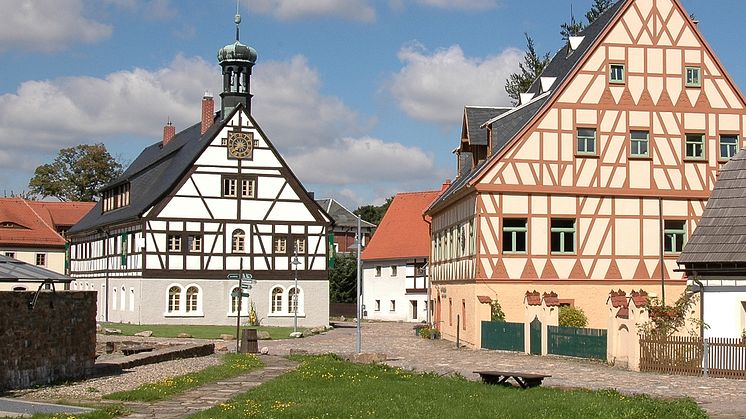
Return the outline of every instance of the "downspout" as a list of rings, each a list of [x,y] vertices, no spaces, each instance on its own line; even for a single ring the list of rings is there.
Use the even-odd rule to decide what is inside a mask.
[[[662,197],[659,197],[659,218],[660,240],[660,263],[661,269],[660,273],[661,277],[661,300],[664,307],[666,303],[665,292],[665,268],[664,255],[665,237],[663,215],[663,201]]]
[[[431,221],[428,221],[426,215],[423,213],[422,215],[423,221],[428,224],[428,230],[430,239],[429,252],[429,257],[427,262],[427,267],[424,272],[425,278],[427,282],[427,294],[426,309],[427,307],[426,316],[426,322],[429,326],[433,327],[431,315],[431,310],[433,310],[432,303],[432,284],[430,278],[430,272],[432,265],[433,256],[432,251],[432,225]],[[416,272],[415,275],[416,278]]]

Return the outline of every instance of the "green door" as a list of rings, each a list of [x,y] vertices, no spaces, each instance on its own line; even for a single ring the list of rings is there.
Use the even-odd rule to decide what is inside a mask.
[[[541,355],[542,353],[541,349],[542,331],[542,324],[538,318],[536,317],[530,324],[530,353],[533,355]]]

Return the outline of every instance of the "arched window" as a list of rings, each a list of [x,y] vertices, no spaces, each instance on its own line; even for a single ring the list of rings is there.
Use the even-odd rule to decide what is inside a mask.
[[[120,304],[120,308],[123,312],[125,310],[126,298],[126,290],[125,286],[123,286],[122,285],[121,290],[120,299],[121,297]]]
[[[298,302],[299,294],[297,288],[293,288],[288,291],[288,312],[291,313],[295,313],[298,309]]]
[[[186,312],[194,312],[198,311],[199,289],[195,286],[191,286],[187,289],[186,296]]]
[[[275,287],[272,291],[272,310],[271,308],[272,313],[282,312],[283,289],[279,287]]]
[[[241,297],[239,295],[240,290],[239,287],[234,287],[231,291],[231,299],[230,312],[232,313],[236,313],[238,312],[238,308],[239,300]]]
[[[245,252],[245,233],[242,229],[238,229],[233,232],[232,239],[232,248],[233,252]]]
[[[112,309],[115,310],[117,309],[117,288],[112,288],[113,295],[112,296]]]
[[[176,312],[180,310],[181,288],[177,286],[173,286],[169,288],[168,301],[168,312]]]

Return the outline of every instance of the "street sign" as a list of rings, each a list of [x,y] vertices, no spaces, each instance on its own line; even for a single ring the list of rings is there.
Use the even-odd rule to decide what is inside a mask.
[[[238,273],[231,273],[227,275],[227,279],[236,280],[240,277]]]
[[[232,297],[238,297],[240,296],[244,297],[248,297],[251,295],[247,292],[243,292],[233,291],[231,294]]]
[[[253,275],[249,273],[243,273],[242,276],[242,280],[253,280]]]
[[[242,289],[250,290],[251,289],[253,284],[246,283],[242,283],[241,286]]]
[[[239,273],[230,273],[227,275],[227,279],[233,280],[237,280],[241,279],[242,282],[247,283],[252,283],[252,284],[256,283],[256,280],[254,279],[252,274],[246,273],[241,274]]]

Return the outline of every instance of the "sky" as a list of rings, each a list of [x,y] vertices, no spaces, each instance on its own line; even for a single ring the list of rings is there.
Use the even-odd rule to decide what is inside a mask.
[[[452,150],[458,146],[464,105],[506,106],[505,78],[518,69],[529,33],[540,52],[554,52],[563,46],[558,27],[573,13],[581,18],[593,0],[240,0],[241,41],[259,51],[252,78],[252,114],[307,189],[320,197],[333,197],[349,207],[379,203],[398,192],[439,189],[443,181],[454,176],[456,165]],[[117,159],[128,164],[147,146],[160,140],[164,123],[173,121],[179,131],[199,121],[201,98],[207,90],[219,98],[221,78],[215,52],[235,39],[236,0],[0,0],[0,140],[0,196],[25,191],[36,166],[51,162],[61,148],[103,142]],[[739,22],[746,13],[746,2],[739,0],[682,0],[684,7],[698,18],[701,31],[739,87],[746,83],[746,54],[742,53]]]

